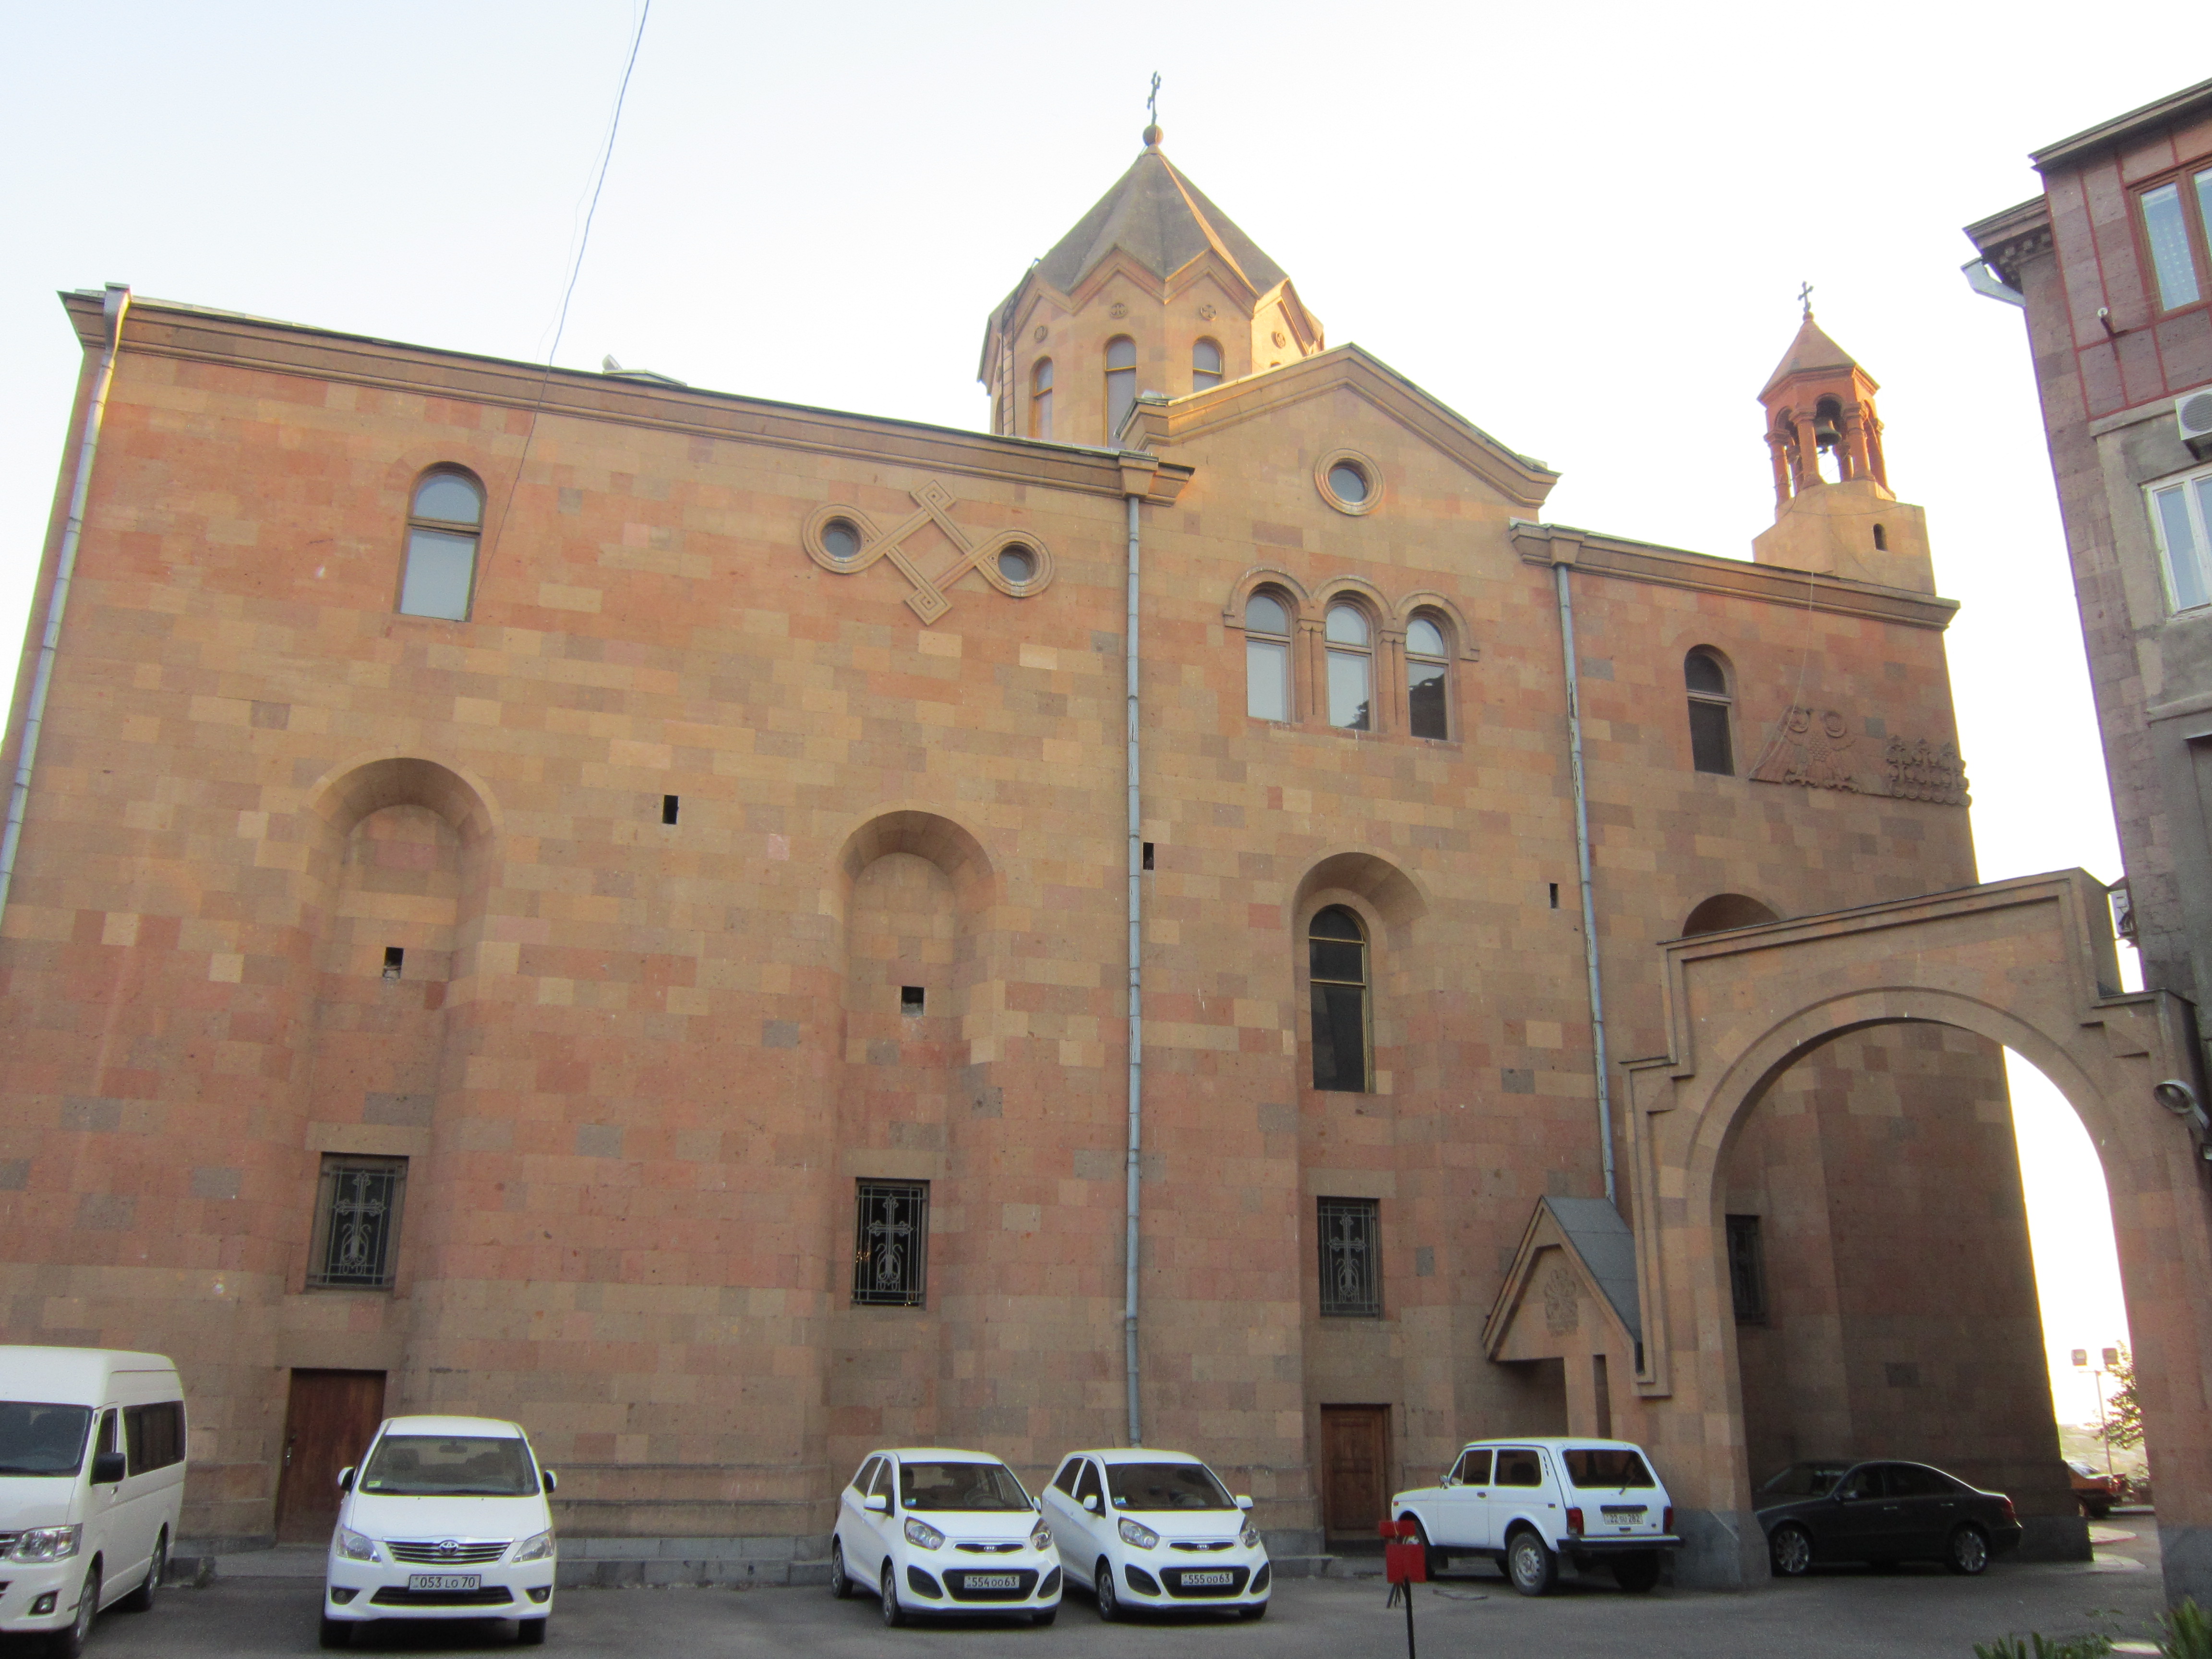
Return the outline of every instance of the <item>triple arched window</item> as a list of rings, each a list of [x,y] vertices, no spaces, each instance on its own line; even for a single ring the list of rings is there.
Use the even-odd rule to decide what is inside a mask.
[[[1105,442],[1111,445],[1135,401],[1137,392],[1137,354],[1134,341],[1127,336],[1117,336],[1107,343],[1105,356]]]
[[[1321,1091],[1368,1092],[1370,1086],[1370,986],[1367,934],[1358,915],[1341,905],[1324,907],[1315,915],[1308,927],[1313,1088]]]
[[[1401,727],[1416,738],[1444,739],[1452,736],[1450,681],[1454,635],[1443,615],[1419,610],[1409,617],[1401,642],[1407,698],[1401,708],[1386,696],[1385,676],[1397,672],[1388,653],[1395,636],[1382,633],[1365,604],[1351,598],[1333,599],[1322,609],[1319,660],[1303,659],[1318,671],[1318,683],[1302,693],[1295,619],[1300,609],[1285,592],[1262,586],[1246,598],[1243,615],[1248,716],[1282,723],[1299,719],[1298,706],[1308,696],[1320,705],[1304,718],[1321,718],[1339,729],[1365,732]]]
[[[404,564],[398,608],[402,614],[465,621],[470,614],[484,507],[483,490],[475,478],[456,469],[441,468],[426,474],[418,483],[410,502]]]
[[[1686,654],[1684,670],[1693,765],[1697,771],[1733,776],[1732,714],[1733,699],[1726,667],[1717,653],[1701,646]]]
[[[1373,680],[1370,623],[1365,614],[1355,605],[1340,602],[1328,607],[1325,616],[1326,665],[1328,718],[1330,725],[1348,730],[1372,730]]]

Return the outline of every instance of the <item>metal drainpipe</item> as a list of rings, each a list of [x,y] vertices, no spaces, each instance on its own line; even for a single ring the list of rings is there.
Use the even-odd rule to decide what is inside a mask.
[[[1591,1016],[1605,1195],[1608,1201],[1617,1201],[1605,1022],[1596,936],[1592,870],[1578,688],[1578,670],[1568,565],[1555,562],[1554,567],[1563,645],[1583,939]]]
[[[74,479],[21,737],[18,760],[0,845],[0,916],[5,916],[27,808],[30,783],[86,513],[88,491],[131,292],[126,284],[107,284],[102,304],[107,337],[80,440]]]
[[[1139,785],[1139,628],[1140,496],[1126,495],[1127,546],[1125,630],[1126,769],[1128,878],[1128,1048],[1125,1297],[1125,1353],[1129,1443],[1142,1445],[1139,1344],[1139,1268],[1143,1039],[1141,1005],[1142,964],[1141,893],[1142,854]]]

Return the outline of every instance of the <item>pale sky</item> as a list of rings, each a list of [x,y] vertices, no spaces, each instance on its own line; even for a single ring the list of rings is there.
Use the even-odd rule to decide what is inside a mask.
[[[1773,511],[1756,393],[1792,336],[1804,279],[1823,326],[1878,378],[1892,485],[1928,511],[1940,590],[1964,604],[1948,642],[1984,878],[2081,865],[2108,881],[2120,872],[2021,314],[1969,293],[1960,226],[2038,192],[2025,153],[2199,79],[2204,64],[2152,52],[2069,51],[2049,9],[1979,3],[1392,5],[1191,3],[1121,10],[978,3],[768,5],[655,0],[559,362],[592,368],[608,353],[710,388],[963,427],[988,419],[974,372],[988,310],[1134,159],[1155,69],[1169,155],[1290,273],[1334,344],[1355,341],[1513,447],[1564,471],[1547,519],[1741,557]],[[53,291],[121,280],[142,294],[496,356],[544,356],[637,10],[631,0],[54,5],[0,2],[0,640],[21,637],[80,357]],[[2048,1334],[2057,1351],[2112,1340],[2124,1327],[2087,1141],[2062,1103],[2021,1091],[2020,1112]],[[2130,39],[2203,40],[2203,0],[2137,0]]]

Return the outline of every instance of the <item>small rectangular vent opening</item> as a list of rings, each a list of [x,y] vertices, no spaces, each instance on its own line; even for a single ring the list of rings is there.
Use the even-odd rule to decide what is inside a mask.
[[[679,798],[673,794],[667,794],[663,797],[661,813],[661,823],[665,825],[674,825],[678,822]]]
[[[404,953],[403,946],[386,946],[384,951],[382,973],[382,977],[388,981],[397,981],[402,977]]]
[[[1549,886],[1549,908],[1555,910],[1559,908],[1559,887],[1558,883],[1551,883]]]
[[[923,1013],[925,1006],[925,988],[915,986],[902,986],[901,989],[901,1009],[903,1015],[918,1016]]]
[[[1149,842],[1142,842],[1141,854],[1141,866],[1144,870],[1150,871],[1155,869],[1154,843]]]

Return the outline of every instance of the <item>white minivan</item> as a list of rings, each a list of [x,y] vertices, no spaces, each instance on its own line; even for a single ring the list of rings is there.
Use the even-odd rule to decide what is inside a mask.
[[[0,1346],[0,1632],[58,1632],[59,1652],[80,1654],[100,1607],[118,1602],[134,1611],[151,1607],[177,1530],[185,1474],[185,1419],[179,1374],[170,1360],[157,1354],[64,1347]]]

